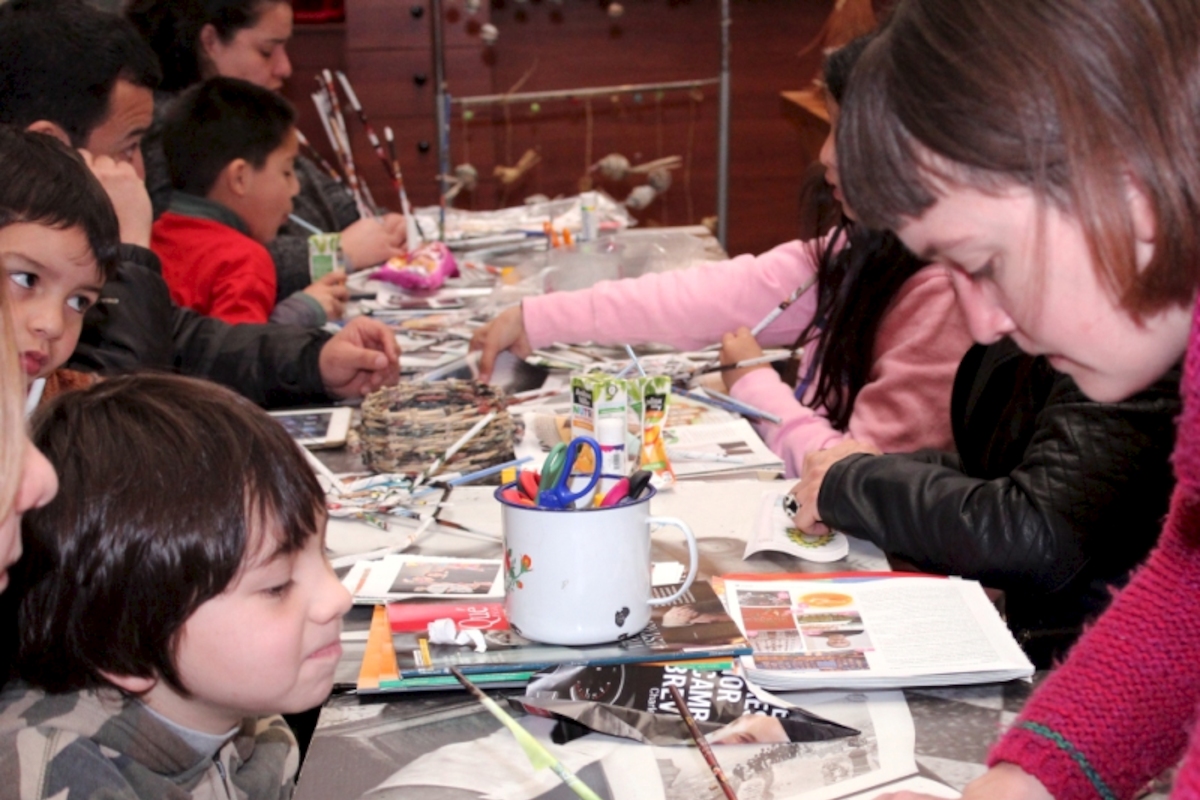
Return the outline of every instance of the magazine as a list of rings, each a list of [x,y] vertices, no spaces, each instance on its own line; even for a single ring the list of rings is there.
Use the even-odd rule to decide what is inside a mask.
[[[832,688],[878,689],[996,682],[1032,676],[1034,669],[977,581],[899,573],[843,574],[830,576],[788,575],[754,579],[750,576],[726,577],[722,583],[726,605],[753,646],[753,655],[741,658],[748,679],[769,691]]]
[[[343,584],[353,595],[355,603],[368,605],[412,598],[457,598],[468,599],[501,598],[503,594],[501,561],[494,559],[450,558],[396,554],[377,560],[357,561],[343,579]]]
[[[369,668],[365,658],[358,685],[359,693],[407,691],[417,686],[404,680],[450,675],[449,666],[456,666],[480,686],[490,686],[489,676],[506,673],[506,685],[512,685],[514,673],[535,671],[561,664],[588,664],[593,665],[731,658],[752,652],[734,620],[727,614],[708,582],[697,582],[674,604],[653,609],[651,623],[639,634],[617,642],[581,647],[546,645],[524,639],[508,628],[491,628],[481,632],[487,649],[481,653],[471,646],[430,644],[424,633],[391,633],[386,611],[380,611],[380,634],[373,633],[367,647],[368,656],[378,657],[379,637],[388,637],[395,664],[394,670]],[[667,597],[677,591],[678,584],[653,588],[656,597]]]

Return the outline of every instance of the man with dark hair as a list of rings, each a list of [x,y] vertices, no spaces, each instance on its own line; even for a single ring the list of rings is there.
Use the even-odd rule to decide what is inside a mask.
[[[110,196],[121,226],[121,267],[88,315],[71,367],[109,373],[145,368],[174,370],[224,383],[260,404],[285,405],[359,395],[398,379],[398,353],[392,333],[376,321],[358,318],[333,337],[321,331],[278,325],[229,325],[173,305],[156,258],[148,249],[152,219],[149,199],[141,179],[140,142],[153,117],[153,89],[160,76],[153,53],[127,21],[74,0],[16,0],[0,7],[0,120],[49,134],[79,148]]]

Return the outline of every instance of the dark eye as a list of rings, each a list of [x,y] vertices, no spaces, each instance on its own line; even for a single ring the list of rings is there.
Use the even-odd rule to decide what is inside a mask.
[[[77,295],[68,299],[67,304],[71,309],[81,314],[85,312],[93,305],[93,301],[89,297]]]
[[[265,590],[265,593],[269,596],[276,598],[281,598],[285,596],[293,586],[294,582],[290,579],[283,583]]]
[[[23,272],[13,272],[8,274],[10,278],[15,284],[24,289],[32,289],[36,281],[36,276],[31,273]]]

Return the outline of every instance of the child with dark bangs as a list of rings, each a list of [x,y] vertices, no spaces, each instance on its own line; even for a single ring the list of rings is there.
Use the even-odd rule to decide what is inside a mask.
[[[16,604],[16,629],[10,633],[14,677],[0,696],[0,777],[27,797],[185,797],[289,798],[300,758],[295,738],[279,714],[310,709],[328,697],[340,651],[341,618],[351,602],[324,555],[324,495],[298,448],[280,425],[251,403],[213,384],[165,375],[124,376],[55,399],[34,418],[34,440],[59,473],[62,488],[55,501],[24,516],[25,556],[12,571],[11,602]]]

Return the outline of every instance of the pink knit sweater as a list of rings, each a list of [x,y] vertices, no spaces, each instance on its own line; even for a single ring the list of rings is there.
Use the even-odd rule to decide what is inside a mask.
[[[989,763],[1012,762],[1039,779],[1058,800],[1081,798],[1127,798],[1187,752],[1172,797],[1200,798],[1200,739],[1195,734],[1197,705],[1200,700],[1200,308],[1198,304],[1185,363],[1182,387],[1183,407],[1173,459],[1177,482],[1163,533],[1155,550],[1104,614],[1073,649],[1066,663],[1053,673],[1026,706],[1016,723],[991,752]]]
[[[759,431],[770,448],[784,459],[788,476],[798,476],[806,452],[825,449],[849,437],[873,444],[886,452],[904,452],[924,448],[953,449],[948,406],[956,368],[971,343],[948,277],[942,267],[930,266],[917,272],[903,286],[882,320],[874,347],[874,361],[868,380],[856,400],[847,432],[835,431],[821,410],[803,406],[773,370],[755,370],[734,384],[733,397],[782,417],[781,425],[760,424]],[[659,342],[690,351],[718,342],[724,333],[754,325],[816,272],[812,246],[795,240],[756,257],[748,255],[671,272],[646,275],[633,280],[601,282],[590,289],[528,298],[523,302],[524,325],[534,348],[558,341],[612,344]],[[791,346],[815,314],[816,291],[807,292],[757,338],[764,347]],[[809,359],[805,357],[800,374],[806,374]]]

